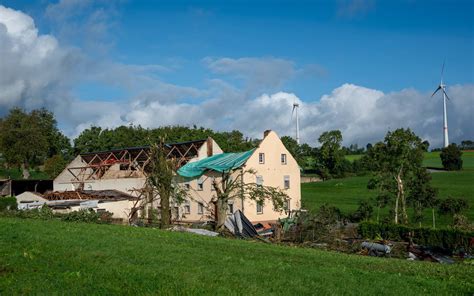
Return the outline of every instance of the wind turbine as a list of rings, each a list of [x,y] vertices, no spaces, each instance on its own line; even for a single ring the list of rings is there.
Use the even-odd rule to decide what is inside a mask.
[[[295,113],[296,117],[296,141],[298,145],[300,144],[299,129],[299,118],[298,113],[299,105],[296,101],[293,103],[292,116],[291,116],[293,119],[293,113]]]
[[[443,129],[444,147],[446,147],[449,145],[448,132],[447,114],[446,105],[446,99],[450,100],[450,99],[446,92],[446,86],[443,82],[443,78],[444,70],[445,63],[443,61],[443,64],[441,74],[441,78],[440,83],[438,87],[433,93],[431,97],[432,97],[440,90],[442,91],[443,95]]]

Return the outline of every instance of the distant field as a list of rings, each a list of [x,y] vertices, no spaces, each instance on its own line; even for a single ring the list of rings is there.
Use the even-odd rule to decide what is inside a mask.
[[[311,211],[317,210],[322,204],[327,203],[336,206],[346,213],[357,210],[359,200],[366,200],[376,195],[376,192],[366,188],[370,176],[364,176],[362,177],[354,177],[342,179],[337,179],[324,182],[302,184],[302,201],[303,207]],[[438,188],[440,198],[445,198],[449,196],[458,198],[462,197],[467,199],[470,205],[470,209],[466,214],[472,222],[474,219],[474,152],[464,152],[463,156],[464,166],[463,171],[457,172],[440,172],[432,173],[432,183],[434,187]],[[426,153],[425,165],[433,167],[441,167],[441,160],[437,164],[436,156],[439,160],[439,153],[434,152]],[[450,222],[444,217],[438,217],[438,225],[446,225]],[[430,225],[430,211],[425,212],[425,225]],[[382,216],[387,214],[387,210],[381,212]]]
[[[360,158],[364,155],[360,154],[356,154],[358,155],[345,155],[345,158],[350,161],[353,162],[355,160],[361,159]]]
[[[0,217],[0,295],[55,295],[59,294],[78,295],[288,295],[428,295],[471,294],[474,290],[474,267],[463,264],[446,265],[395,259],[385,259],[345,254],[306,248],[286,247],[263,243],[229,239],[204,237],[188,233],[178,233],[148,228],[52,221],[8,219]]]
[[[4,179],[8,178],[15,179],[22,179],[22,172],[18,169],[10,169],[0,168],[0,179]],[[49,178],[45,173],[40,171],[30,170],[30,179],[49,179]]]

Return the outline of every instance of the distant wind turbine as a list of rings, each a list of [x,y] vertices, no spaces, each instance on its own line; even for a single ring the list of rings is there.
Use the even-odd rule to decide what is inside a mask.
[[[446,147],[449,145],[448,130],[447,116],[446,99],[450,100],[450,99],[446,92],[446,86],[443,82],[443,77],[445,64],[443,61],[443,64],[441,74],[441,78],[440,83],[436,90],[433,93],[431,97],[432,97],[440,90],[442,91],[443,95],[443,129],[444,147]]]
[[[299,105],[297,102],[294,102],[293,105],[292,114],[291,118],[293,118],[293,113],[295,113],[296,121],[296,140],[297,144],[300,144],[299,127],[299,117],[298,113]]]

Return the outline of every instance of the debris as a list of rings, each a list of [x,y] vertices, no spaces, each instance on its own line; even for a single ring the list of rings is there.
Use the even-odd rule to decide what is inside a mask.
[[[245,216],[240,210],[236,210],[233,215],[231,215],[226,219],[225,223],[225,227],[233,234],[240,237],[244,238],[257,237],[258,233],[252,224]]]
[[[253,225],[257,232],[260,236],[269,237],[273,236],[274,230],[273,226],[271,224],[267,223],[258,223]]]
[[[391,252],[391,248],[390,246],[378,243],[368,242],[362,242],[361,246],[362,248],[367,250],[368,251],[368,255],[373,256],[383,256],[390,253]]]
[[[214,237],[219,235],[219,233],[211,231],[204,229],[200,229],[188,228],[181,226],[175,226],[170,229],[170,230],[180,232],[188,232],[200,235],[209,236]]]

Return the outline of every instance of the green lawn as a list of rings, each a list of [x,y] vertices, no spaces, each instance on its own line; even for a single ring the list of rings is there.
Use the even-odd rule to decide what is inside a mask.
[[[203,237],[187,233],[176,233],[147,228],[136,228],[124,226],[88,224],[54,221],[26,220],[0,218],[0,295],[25,294],[111,295],[124,294],[173,295],[315,295],[341,294],[370,295],[471,294],[474,290],[474,267],[465,264],[448,265],[392,259],[384,259],[337,253],[313,249],[287,247],[248,241]]]
[[[303,207],[311,211],[318,209],[322,204],[327,203],[335,206],[347,213],[356,210],[359,200],[364,200],[375,196],[377,192],[367,189],[367,183],[370,177],[368,176],[340,179],[336,179],[324,182],[302,184],[302,201]],[[463,170],[458,172],[438,172],[432,173],[432,183],[434,187],[438,188],[440,198],[445,198],[449,196],[458,198],[462,197],[467,199],[470,205],[470,209],[466,214],[471,221],[474,221],[474,152],[464,152],[463,156],[464,166]],[[441,167],[441,162],[439,159],[439,153],[431,152],[426,154],[425,159],[425,165],[433,167]],[[445,217],[439,217],[439,225],[447,225],[450,221]],[[430,212],[427,210],[424,224],[430,225]],[[385,215],[388,211],[382,211]]]

